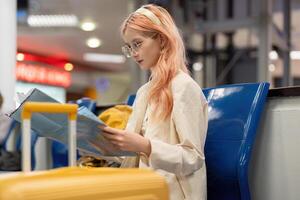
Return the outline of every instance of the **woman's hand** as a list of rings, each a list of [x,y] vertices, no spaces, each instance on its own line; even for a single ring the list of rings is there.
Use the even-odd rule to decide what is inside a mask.
[[[102,131],[103,136],[113,144],[119,149],[123,151],[140,152],[142,152],[149,156],[151,152],[151,146],[150,141],[146,138],[138,134],[126,131],[127,130],[122,130],[113,128],[106,126],[107,127],[100,126],[100,128],[103,132]]]

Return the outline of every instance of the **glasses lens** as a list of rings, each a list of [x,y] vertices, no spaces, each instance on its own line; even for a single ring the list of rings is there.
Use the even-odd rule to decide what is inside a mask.
[[[131,56],[130,48],[127,46],[123,46],[122,49],[123,54],[128,58],[132,57]]]
[[[141,44],[140,42],[134,42],[132,45],[132,47],[133,51],[137,52],[138,51]]]

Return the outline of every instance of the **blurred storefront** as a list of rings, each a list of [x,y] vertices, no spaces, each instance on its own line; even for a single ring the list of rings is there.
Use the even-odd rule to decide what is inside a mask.
[[[25,94],[33,88],[39,89],[57,100],[62,103],[66,102],[66,90],[71,84],[71,74],[63,69],[61,69],[57,66],[54,66],[48,63],[40,61],[40,57],[27,54],[23,54],[19,53],[17,56],[16,73],[16,89],[15,87],[16,92],[25,93]]]

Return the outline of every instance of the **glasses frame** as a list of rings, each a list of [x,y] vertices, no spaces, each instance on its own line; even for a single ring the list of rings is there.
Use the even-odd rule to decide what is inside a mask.
[[[144,41],[136,41],[131,44],[132,45],[127,44],[121,47],[122,52],[125,56],[127,58],[131,58],[133,54],[138,52]],[[145,39],[151,38],[152,39],[157,38],[155,37],[159,34],[157,33],[155,33]]]
[[[130,58],[132,57],[133,53],[139,52],[138,51],[141,46],[143,42],[138,41],[140,42],[134,42],[130,45],[127,44],[121,47],[122,51],[125,56],[125,57]]]

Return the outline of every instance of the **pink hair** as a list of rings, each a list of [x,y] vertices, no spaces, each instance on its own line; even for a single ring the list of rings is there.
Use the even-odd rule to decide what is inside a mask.
[[[155,119],[167,119],[171,114],[173,107],[173,100],[171,86],[171,81],[177,74],[181,70],[186,73],[189,73],[186,64],[186,58],[184,44],[180,34],[170,14],[163,8],[152,4],[142,6],[151,11],[160,21],[162,25],[158,25],[153,22],[146,16],[139,13],[132,13],[123,23],[121,27],[121,32],[123,36],[127,29],[130,28],[148,35],[155,33],[162,39],[162,47],[160,56],[155,67],[151,71],[151,84],[148,99],[149,97],[149,102],[154,108],[154,115]]]

